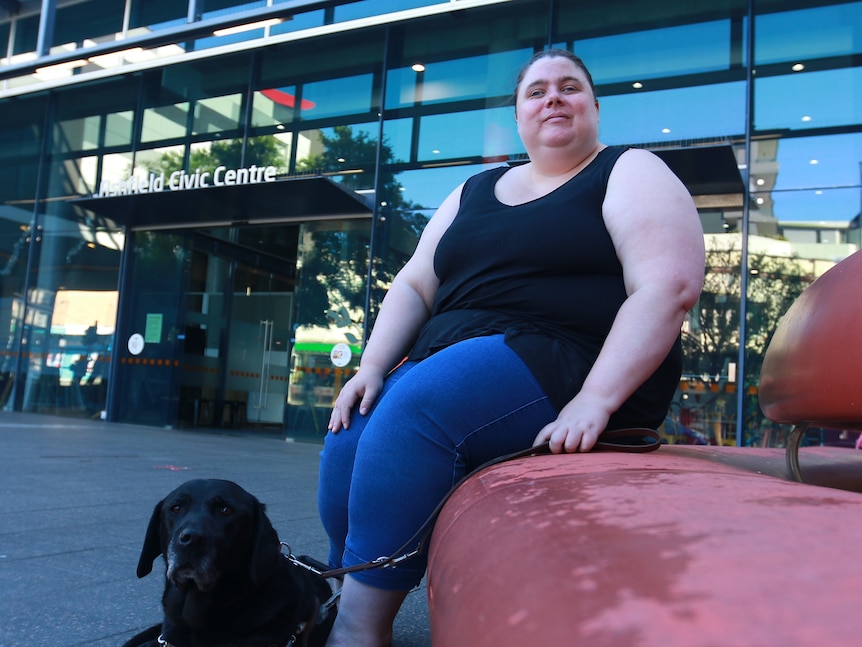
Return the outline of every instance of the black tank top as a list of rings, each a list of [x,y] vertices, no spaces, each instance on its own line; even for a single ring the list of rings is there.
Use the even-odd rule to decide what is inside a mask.
[[[621,266],[601,212],[609,176],[624,147],[611,147],[602,150],[594,160],[573,178],[549,194],[518,206],[503,205],[494,195],[495,184],[510,167],[499,167],[475,175],[464,184],[458,213],[436,248],[434,268],[440,282],[430,319],[421,330],[409,359],[419,360],[463,339],[503,333],[507,344],[523,359],[558,411],[577,393],[597,356],[626,295]],[[681,374],[680,339],[659,369],[612,418],[612,426],[658,426],[662,421]]]

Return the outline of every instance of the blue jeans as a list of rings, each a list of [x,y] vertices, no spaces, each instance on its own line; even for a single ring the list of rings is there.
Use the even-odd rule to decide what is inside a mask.
[[[349,429],[327,434],[321,459],[318,501],[321,519],[330,540],[329,562],[332,567],[352,566],[394,553],[419,529],[454,484],[473,469],[494,458],[530,447],[541,427],[554,420],[558,414],[528,368],[504,342],[502,334],[463,341],[445,349],[420,362],[407,362],[390,374],[374,407],[365,417],[354,411]],[[366,570],[353,574],[358,580],[381,589],[409,590],[421,582],[428,559],[423,554],[394,568]]]

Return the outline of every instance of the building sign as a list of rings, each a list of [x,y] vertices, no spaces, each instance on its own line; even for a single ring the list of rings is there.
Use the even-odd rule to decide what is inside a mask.
[[[183,170],[174,171],[167,177],[164,171],[159,174],[151,173],[146,177],[133,176],[126,180],[115,181],[105,180],[100,183],[99,190],[93,197],[107,197],[158,192],[167,190],[174,191],[220,186],[232,186],[276,181],[277,167],[251,165],[249,168],[230,169],[225,166],[219,166],[212,171],[197,168],[193,174]]]

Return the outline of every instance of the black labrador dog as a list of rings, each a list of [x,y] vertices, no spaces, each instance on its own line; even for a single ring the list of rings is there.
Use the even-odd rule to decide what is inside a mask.
[[[265,513],[265,506],[236,483],[224,480],[193,480],[182,484],[156,505],[150,520],[137,568],[138,578],[149,574],[157,557],[162,554],[166,565],[162,623],[140,633],[125,643],[124,647],[283,647],[288,646],[323,647],[337,611],[334,606],[326,613],[320,613],[321,605],[329,599],[331,590],[326,581],[314,573],[294,564],[283,555],[277,534]]]

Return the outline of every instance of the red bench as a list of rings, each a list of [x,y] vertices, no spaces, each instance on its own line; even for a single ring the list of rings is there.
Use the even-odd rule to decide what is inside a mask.
[[[859,645],[858,606],[862,567],[856,548],[862,532],[862,452],[844,448],[803,448],[792,455],[801,457],[806,483],[793,482],[799,465],[787,465],[783,449],[694,446],[665,446],[649,455],[605,452],[525,458],[489,467],[466,480],[442,508],[429,547],[428,592],[433,647],[496,647],[500,645],[620,647]],[[862,396],[862,298],[862,257],[857,253],[817,280],[786,316],[768,350],[761,383],[764,413],[782,423],[860,423],[857,407]]]
[[[775,332],[765,355],[760,380],[760,405],[765,415],[773,421],[795,425],[787,445],[788,468],[796,480],[803,481],[797,453],[806,429],[810,426],[844,429],[862,429],[862,250],[840,262],[813,282],[788,310]]]

